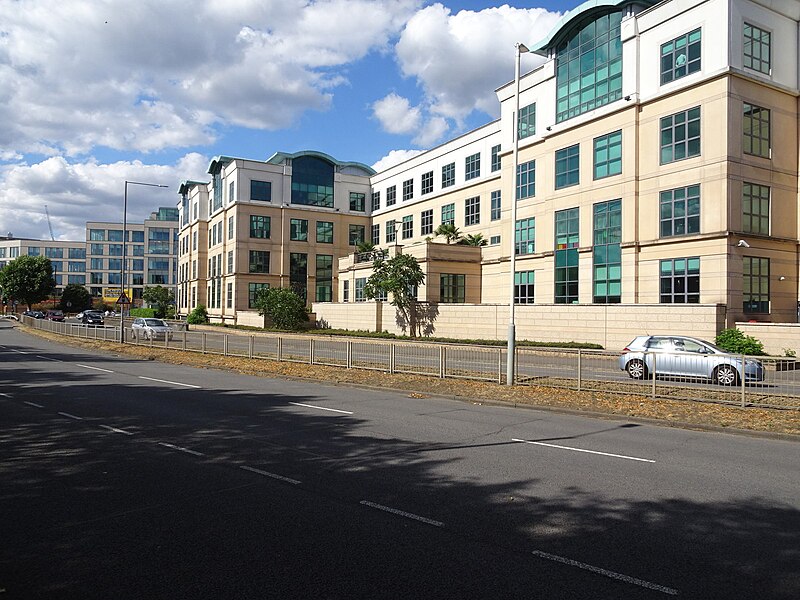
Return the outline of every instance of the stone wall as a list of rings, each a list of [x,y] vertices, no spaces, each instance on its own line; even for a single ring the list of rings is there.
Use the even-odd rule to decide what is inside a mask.
[[[800,356],[800,324],[794,323],[790,324],[784,323],[762,323],[738,322],[734,325],[747,335],[753,336],[763,343],[765,352],[770,355],[781,356],[785,355],[787,350],[794,351],[796,355]]]

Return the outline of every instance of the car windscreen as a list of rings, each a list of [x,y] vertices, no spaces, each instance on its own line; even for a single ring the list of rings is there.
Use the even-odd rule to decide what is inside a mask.
[[[146,319],[145,324],[150,327],[168,327],[168,326],[163,320],[157,319]]]

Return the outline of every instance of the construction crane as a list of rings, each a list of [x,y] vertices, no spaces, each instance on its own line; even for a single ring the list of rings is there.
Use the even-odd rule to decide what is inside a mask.
[[[47,206],[46,204],[44,207],[48,225],[49,231],[51,238],[52,241],[55,241],[49,213]]]

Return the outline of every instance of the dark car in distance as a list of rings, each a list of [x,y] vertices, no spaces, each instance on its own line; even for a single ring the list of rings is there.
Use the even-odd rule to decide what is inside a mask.
[[[45,319],[53,321],[62,322],[65,320],[65,316],[61,310],[48,310],[45,314]]]
[[[102,313],[98,311],[85,311],[81,319],[82,323],[88,326],[104,326],[104,318]]]

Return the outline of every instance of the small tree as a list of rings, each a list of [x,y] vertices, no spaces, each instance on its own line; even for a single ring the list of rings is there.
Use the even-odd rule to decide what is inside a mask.
[[[302,323],[308,322],[308,315],[304,300],[299,295],[289,288],[262,288],[255,293],[254,306],[264,318],[264,327],[267,328],[267,318],[271,320],[273,326],[279,329],[292,330],[300,329]]]
[[[357,253],[366,253],[374,251],[376,247],[371,241],[361,241],[356,247]]]
[[[60,299],[59,308],[65,312],[78,312],[92,307],[92,298],[90,294],[83,285],[75,284],[68,284],[64,289]]]
[[[208,322],[208,316],[207,311],[205,306],[201,304],[197,306],[188,314],[187,319],[187,324],[203,324]]]
[[[476,234],[468,234],[457,243],[464,245],[478,247],[486,246],[488,242],[481,233]]]
[[[144,301],[151,305],[155,305],[156,311],[157,318],[164,318],[167,314],[171,305],[174,303],[174,295],[173,291],[162,286],[149,286],[144,289],[142,297]]]
[[[412,255],[398,254],[387,261],[383,256],[376,258],[373,264],[373,274],[368,278],[364,290],[365,296],[370,299],[388,294],[393,295],[390,304],[396,307],[409,327],[409,337],[416,337],[416,313],[417,301],[414,292],[417,287],[424,282],[425,276],[417,260]]]
[[[47,299],[55,287],[52,265],[50,259],[43,257],[22,256],[10,262],[0,270],[0,287],[5,297],[16,300],[26,305],[30,311],[32,305]]]
[[[446,243],[457,242],[461,237],[461,233],[455,225],[451,223],[443,223],[438,226],[434,232],[435,236],[442,236],[446,238]]]

